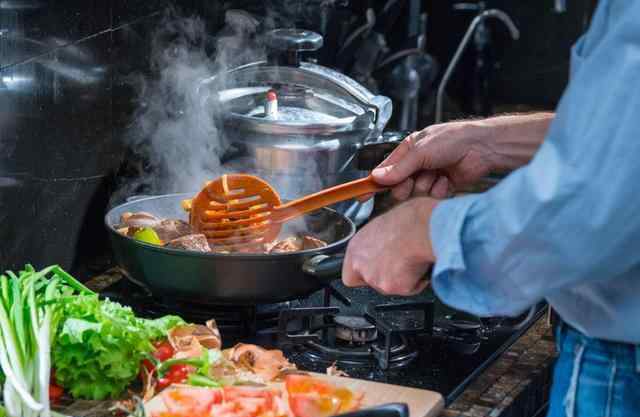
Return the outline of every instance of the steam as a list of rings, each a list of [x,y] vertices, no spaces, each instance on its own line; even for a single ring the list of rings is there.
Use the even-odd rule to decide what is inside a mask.
[[[166,13],[151,41],[151,77],[139,75],[130,78],[137,92],[137,107],[132,124],[126,134],[126,140],[136,154],[148,161],[141,178],[129,182],[119,194],[131,194],[143,189],[145,194],[163,194],[177,192],[196,192],[206,181],[225,173],[219,160],[227,145],[215,124],[216,109],[203,105],[197,86],[202,80],[217,75],[222,75],[230,68],[260,59],[264,53],[253,41],[259,23],[246,13],[238,11],[227,11],[223,30],[215,37],[207,33],[205,23],[201,18],[180,16],[174,9]]]

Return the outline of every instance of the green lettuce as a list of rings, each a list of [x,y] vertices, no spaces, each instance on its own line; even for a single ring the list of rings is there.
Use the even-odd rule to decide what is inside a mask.
[[[118,398],[138,374],[141,362],[153,349],[153,341],[165,336],[171,328],[184,322],[177,316],[168,316],[154,320],[137,318],[130,308],[108,300],[100,300],[97,295],[84,295],[65,301],[62,310],[62,319],[53,345],[52,358],[56,374],[56,381],[76,398],[99,400],[110,398]]]

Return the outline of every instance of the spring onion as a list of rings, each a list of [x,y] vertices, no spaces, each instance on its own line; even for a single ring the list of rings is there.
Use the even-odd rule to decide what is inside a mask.
[[[187,379],[187,384],[194,386],[214,388],[218,388],[223,387],[221,383],[210,378],[209,377],[197,374],[190,374]]]
[[[57,266],[51,266],[37,272],[31,265],[27,265],[24,270],[16,274],[10,271],[0,277],[0,365],[6,378],[3,388],[4,403],[8,417],[51,417],[51,413],[48,394],[51,369],[50,350],[60,318],[58,299],[80,293],[93,293]]]

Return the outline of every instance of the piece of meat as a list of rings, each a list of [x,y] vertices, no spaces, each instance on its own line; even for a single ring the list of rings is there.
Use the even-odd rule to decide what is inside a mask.
[[[221,337],[215,320],[210,320],[205,325],[189,324],[177,326],[169,331],[168,338],[170,344],[176,352],[174,358],[186,358],[197,357],[201,355],[204,349],[219,349],[221,346]]]
[[[298,251],[302,250],[303,246],[303,240],[296,236],[292,236],[280,241],[274,245],[270,248],[269,253],[285,253]]]
[[[302,243],[303,241],[302,248],[304,250],[313,249],[325,247],[327,246],[327,242],[324,241],[314,237],[310,235],[303,235],[302,238]]]
[[[291,364],[284,356],[283,352],[279,350],[268,350],[256,345],[248,344],[238,344],[232,348],[229,356],[231,361],[240,367],[246,368],[262,378],[267,382],[273,380],[277,377],[284,371],[288,369],[295,369],[295,365]]]
[[[153,227],[154,231],[157,233],[159,238],[164,242],[168,242],[194,233],[190,225],[186,222],[181,220],[170,219],[163,220],[157,225]]]
[[[201,234],[190,234],[185,236],[179,237],[168,242],[166,246],[171,248],[187,250],[201,252],[210,252],[211,250],[205,235]]]

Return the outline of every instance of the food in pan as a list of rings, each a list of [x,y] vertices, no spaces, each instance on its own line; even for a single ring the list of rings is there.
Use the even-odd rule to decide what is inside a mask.
[[[318,248],[328,246],[326,242],[306,233],[301,233],[268,243],[258,243],[232,248],[224,246],[214,246],[210,244],[205,235],[194,232],[188,222],[175,219],[161,219],[149,213],[143,212],[131,213],[127,212],[121,215],[120,224],[115,228],[119,233],[147,243],[159,245],[171,248],[200,252],[227,253],[237,252],[250,253],[285,253]]]

